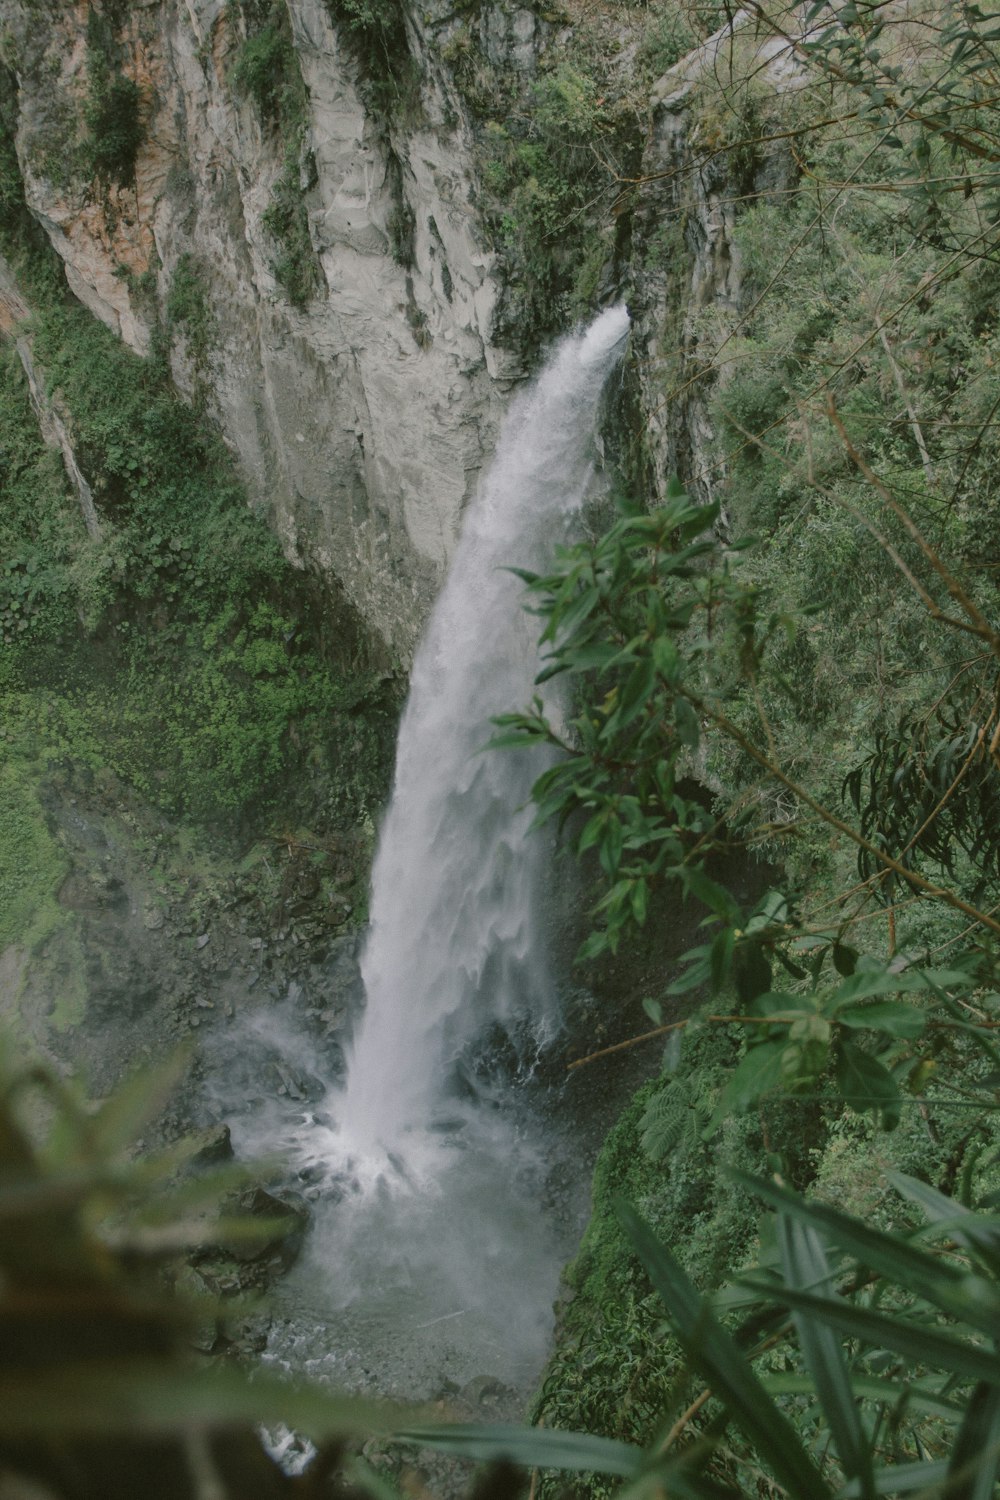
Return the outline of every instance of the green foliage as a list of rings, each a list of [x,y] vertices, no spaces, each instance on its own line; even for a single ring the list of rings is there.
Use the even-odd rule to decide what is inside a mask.
[[[957,1214],[951,1201],[912,1178],[896,1176],[895,1189],[929,1216],[919,1238],[950,1240],[950,1258],[930,1252],[909,1235],[879,1231],[828,1208],[808,1204],[775,1184],[747,1178],[743,1185],[777,1209],[776,1259],[738,1277],[736,1289],[715,1300],[724,1316],[745,1315],[732,1334],[689,1280],[676,1260],[632,1209],[623,1204],[619,1214],[661,1297],[689,1365],[707,1382],[723,1413],[703,1426],[690,1449],[692,1473],[710,1473],[719,1452],[742,1494],[766,1493],[772,1474],[788,1496],[811,1500],[853,1480],[853,1494],[868,1496],[919,1489],[928,1494],[992,1495],[1000,1464],[997,1424],[1000,1407],[1000,1376],[991,1350],[999,1306],[995,1221],[967,1209]],[[765,1350],[789,1337],[781,1308],[791,1308],[797,1343],[783,1369],[757,1374]],[[723,1432],[735,1423],[746,1445],[728,1437],[722,1451]],[[690,1411],[673,1427],[672,1438],[689,1423]]]
[[[362,71],[362,81],[372,110],[379,115],[414,117],[419,109],[419,71],[410,49],[402,0],[326,0],[328,11],[357,59]]]
[[[67,869],[65,856],[49,831],[30,770],[21,759],[12,757],[0,766],[0,953],[11,943],[29,945],[41,938],[50,928],[55,916],[53,893]],[[9,752],[10,729],[0,733],[0,751]]]
[[[657,79],[693,48],[696,40],[683,13],[678,10],[665,9],[650,12],[650,22],[639,48],[639,62],[645,73]]]
[[[846,784],[864,835],[875,836],[881,847],[905,849],[911,863],[923,858],[956,877],[962,852],[979,874],[979,896],[1000,877],[1000,844],[995,833],[1000,824],[1000,789],[987,744],[987,726],[957,719],[954,702],[945,702],[928,715],[904,717],[887,732],[876,734],[875,750],[849,774]],[[873,857],[861,850],[859,871],[866,880],[873,874]],[[883,899],[890,900],[895,890],[895,881],[882,881]]]
[[[56,457],[41,442],[16,356],[8,353],[0,366],[3,395],[0,485],[0,625],[9,648],[0,695],[10,742],[36,757],[81,756],[110,766],[157,805],[202,821],[264,820],[297,779],[325,804],[309,813],[343,828],[369,817],[385,795],[394,716],[391,692],[351,664],[356,647],[355,626],[342,614],[342,640],[323,628],[307,584],[289,567],[262,519],[251,516],[222,446],[176,397],[156,365],[135,357],[83,312],[52,302],[36,321],[34,352],[70,410],[78,459],[92,486],[101,524],[100,540],[89,539]],[[171,292],[169,315],[199,337],[205,327],[205,305],[194,268],[182,260]]]
[[[308,129],[308,96],[293,41],[287,8],[282,0],[272,0],[262,24],[258,22],[239,51],[230,76],[235,89],[252,99],[262,122],[277,130],[283,145],[283,165],[261,222],[280,248],[271,266],[278,282],[294,307],[304,307],[322,285],[322,273],[311,240],[305,194],[315,183],[315,163],[305,146]],[[256,21],[248,6],[244,6],[249,25]]]
[[[759,613],[759,591],[739,579],[737,543],[722,548],[705,533],[718,512],[692,504],[674,485],[668,505],[651,514],[626,514],[602,536],[559,551],[551,574],[524,575],[547,649],[538,682],[566,674],[575,682],[580,712],[555,728],[538,698],[529,712],[501,716],[495,747],[549,744],[560,756],[533,787],[538,822],[574,819],[577,855],[596,854],[607,888],[595,911],[602,922],[580,952],[583,959],[617,948],[625,935],[645,923],[651,890],[667,881],[708,908],[709,938],[688,952],[670,991],[683,994],[705,984],[717,995],[731,979],[747,1022],[747,1050],[717,1105],[708,1130],[775,1091],[808,1094],[830,1087],[853,1109],[875,1109],[887,1129],[899,1124],[902,1079],[919,1077],[925,1058],[915,1043],[924,1029],[959,1025],[957,1003],[993,972],[974,952],[945,970],[923,969],[910,959],[860,954],[846,939],[850,923],[806,924],[782,894],[772,891],[748,912],[706,870],[706,858],[727,836],[714,810],[687,789],[682,774],[696,759],[712,768],[714,746],[732,747],[860,849],[878,890],[884,873],[907,881],[926,901],[944,901],[988,932],[1000,928],[960,894],[899,861],[919,841],[913,829],[929,823],[948,784],[943,780],[932,805],[910,806],[904,828],[881,822],[886,849],[846,823],[787,773],[769,720],[744,728],[730,716],[749,682],[766,681],[773,661],[772,643],[800,628],[803,620]],[[994,877],[997,825],[990,815],[992,784],[987,775],[965,787],[981,833],[966,848],[982,888]],[[979,692],[988,692],[996,670],[990,653],[979,657]],[[993,1004],[987,999],[980,1037],[988,1049]],[[967,612],[977,634],[991,640],[971,603]],[[782,989],[774,981],[776,965],[796,984]],[[907,792],[898,771],[893,780],[903,803]],[[934,845],[925,837],[920,851],[930,858]],[[743,834],[756,825],[744,815]]]
[[[6,645],[56,636],[70,623],[72,593],[71,568],[74,549],[84,544],[83,527],[78,508],[71,499],[58,455],[44,446],[40,438],[20,360],[12,347],[0,351],[0,401],[5,417],[0,433],[0,639]]]
[[[551,727],[539,698],[529,713],[502,715],[494,745],[515,747],[543,740],[563,753],[533,789],[540,821],[586,815],[575,841],[578,855],[595,848],[609,887],[599,906],[603,925],[583,950],[590,958],[607,947],[614,951],[628,926],[644,924],[651,884],[674,878],[698,897],[713,890],[724,908],[728,898],[689,862],[689,851],[711,837],[712,812],[680,788],[686,756],[698,753],[707,706],[702,683],[712,680],[712,703],[721,702],[747,664],[756,660],[782,621],[778,615],[758,621],[755,592],[738,581],[730,556],[721,554],[709,531],[718,510],[693,505],[675,485],[667,505],[653,514],[625,513],[602,537],[559,550],[552,574],[524,576],[534,601],[531,608],[546,622],[540,640],[548,648],[539,683],[567,673],[586,685],[587,701],[563,733]],[[712,554],[716,565],[698,567]]]
[[[287,150],[283,172],[275,184],[271,201],[263,216],[263,225],[282,247],[272,266],[275,276],[293,306],[304,307],[323,284],[323,277],[311,239],[308,214],[300,183],[300,151],[297,145],[290,144]]]
[[[512,334],[516,326],[530,330],[531,339],[543,339],[590,309],[600,273],[613,251],[607,230],[595,228],[595,206],[607,201],[613,185],[607,162],[623,165],[634,146],[634,116],[601,94],[595,72],[565,60],[533,82],[529,109],[523,118],[515,115],[487,123],[482,136],[483,179],[489,193],[487,223],[510,271],[509,306],[504,314]]]
[[[111,1493],[124,1481],[151,1497],[177,1496],[188,1482],[192,1440],[226,1438],[212,1454],[213,1487],[220,1496],[297,1494],[298,1486],[269,1461],[254,1430],[259,1423],[289,1423],[321,1442],[391,1432],[404,1415],[391,1407],[294,1385],[258,1371],[252,1381],[240,1369],[211,1368],[194,1357],[188,1341],[197,1321],[223,1319],[226,1311],[207,1296],[195,1302],[167,1293],[180,1254],[223,1243],[254,1247],[271,1240],[283,1221],[233,1215],[220,1207],[225,1195],[248,1180],[245,1167],[199,1172],[189,1165],[200,1144],[197,1136],[137,1160],[131,1152],[136,1135],[160,1114],[189,1060],[182,1053],[133,1077],[95,1106],[42,1064],[16,1067],[6,1053],[0,1061],[0,1334],[0,1460],[5,1472],[50,1494]]]
[[[262,121],[280,125],[289,108],[289,104],[301,87],[301,80],[287,21],[287,14],[282,6],[273,8],[274,19],[259,32],[247,38],[236,57],[231,74],[231,83],[236,90],[252,99]]]
[[[89,172],[104,186],[128,187],[134,182],[136,159],[145,135],[141,92],[135,81],[122,73],[118,67],[110,24],[106,18],[91,7],[88,14],[87,41],[87,65],[88,91],[83,110],[87,133],[84,150]]]
[[[193,257],[187,252],[180,256],[174,271],[167,294],[165,310],[169,330],[179,327],[183,332],[188,353],[196,371],[203,375],[207,368],[209,355],[216,332],[215,321],[206,295],[204,282]]]

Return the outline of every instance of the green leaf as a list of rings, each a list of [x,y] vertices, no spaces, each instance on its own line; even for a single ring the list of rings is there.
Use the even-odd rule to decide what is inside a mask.
[[[494,734],[483,747],[484,751],[488,751],[511,748],[522,749],[545,738],[545,732],[535,725],[526,724],[516,729],[506,730]]]
[[[739,1278],[741,1284],[753,1289],[769,1302],[808,1312],[850,1337],[859,1339],[871,1348],[891,1350],[911,1359],[921,1367],[929,1365],[949,1372],[953,1375],[1000,1386],[1000,1362],[994,1352],[939,1332],[927,1326],[860,1308],[844,1301],[812,1296],[748,1276]]]
[[[738,907],[730,893],[723,887],[711,879],[701,870],[691,865],[683,865],[678,872],[686,893],[692,894],[712,911],[724,919],[738,923],[740,913]]]
[[[894,1382],[883,1377],[867,1376],[851,1371],[851,1386],[856,1397],[881,1403],[890,1407],[905,1403],[907,1409],[942,1417],[952,1423],[964,1408],[958,1401],[945,1399],[934,1391],[923,1389],[920,1381],[907,1379],[905,1383]],[[775,1395],[815,1395],[815,1387],[812,1376],[806,1373],[785,1372],[761,1376],[762,1383],[769,1392]],[[941,1377],[934,1377],[938,1385]]]
[[[610,811],[609,807],[603,807],[588,820],[580,834],[577,846],[577,853],[581,855],[599,842],[603,835]]]
[[[905,1238],[879,1230],[830,1206],[804,1200],[769,1181],[733,1171],[731,1179],[784,1214],[814,1228],[818,1233],[894,1286],[901,1287],[937,1307],[944,1314],[977,1329],[991,1337],[1000,1337],[1000,1297],[994,1287]]]
[[[680,658],[676,645],[670,635],[663,634],[656,637],[653,642],[652,649],[652,658],[656,671],[670,683],[674,683],[680,663]]]
[[[825,1500],[831,1493],[802,1445],[796,1431],[767,1394],[737,1344],[721,1326],[677,1262],[629,1205],[619,1199],[615,1204],[616,1213],[666,1307],[688,1362],[697,1369],[725,1404],[776,1476],[793,1494],[809,1496],[811,1500]]]
[[[734,956],[733,975],[739,1000],[743,1006],[747,1006],[762,994],[769,991],[773,978],[771,963],[760,942],[751,941],[739,943]]]
[[[943,1461],[925,1460],[903,1464],[894,1464],[887,1468],[876,1471],[874,1477],[874,1491],[876,1495],[903,1495],[919,1491],[918,1500],[928,1500],[931,1495],[937,1500],[940,1485],[947,1475],[947,1463]],[[858,1482],[851,1482],[842,1490],[838,1500],[860,1500],[861,1492]]]
[[[617,709],[605,728],[605,737],[620,733],[644,710],[656,685],[656,678],[652,659],[646,656],[637,663],[622,689]]]
[[[199,1370],[185,1363],[171,1367],[161,1360],[135,1360],[119,1357],[112,1363],[98,1360],[58,1365],[46,1370],[0,1375],[0,1436],[31,1442],[50,1436],[186,1432],[204,1430],[232,1423],[288,1423],[315,1438],[386,1433],[397,1427],[403,1415],[400,1408],[359,1398],[336,1396],[314,1387],[297,1387],[258,1369],[251,1382],[240,1370]]]
[[[906,1174],[889,1172],[888,1179],[900,1194],[920,1206],[932,1222],[951,1236],[956,1242],[975,1252],[986,1261],[994,1275],[1000,1279],[1000,1221],[996,1217],[973,1213],[962,1203],[941,1193],[932,1186]]]
[[[646,919],[648,907],[648,885],[644,879],[637,879],[632,882],[631,891],[631,904],[633,918],[639,926],[644,925]]]
[[[617,655],[618,647],[613,643],[596,641],[577,645],[566,645],[560,649],[560,656],[565,666],[577,672],[599,669],[607,665]]]
[[[947,1500],[994,1500],[996,1482],[1000,1468],[1000,1388],[980,1383],[973,1392],[967,1404],[962,1424],[954,1442],[948,1467]]]
[[[729,1115],[741,1113],[758,1099],[780,1087],[782,1058],[785,1048],[784,1040],[758,1044],[748,1050],[723,1089],[712,1117],[702,1135],[707,1140]]]
[[[839,1024],[851,1028],[865,1028],[882,1032],[896,1038],[912,1038],[922,1034],[927,1020],[919,1009],[904,1002],[878,1002],[867,1004],[854,1001],[834,1011],[834,1018]]]
[[[683,697],[676,697],[674,704],[674,714],[676,730],[681,743],[691,750],[696,751],[700,741],[700,727],[698,719],[691,705]]]
[[[711,945],[710,956],[710,965],[711,983],[713,991],[719,991],[729,976],[735,944],[735,932],[733,927],[727,925],[717,933]]]
[[[621,859],[623,848],[623,832],[620,819],[610,809],[599,845],[598,855],[601,866],[607,876],[612,878],[616,875]]]
[[[595,584],[583,589],[564,610],[558,610],[554,613],[550,627],[543,637],[557,637],[565,641],[593,613],[601,598],[601,591]]]
[[[864,1435],[841,1342],[832,1330],[800,1312],[794,1315],[801,1349],[846,1475],[858,1479],[863,1500],[869,1500],[873,1494],[872,1455]],[[788,1284],[800,1290],[828,1289],[830,1270],[822,1243],[813,1227],[789,1215],[780,1214],[778,1220],[778,1239],[784,1276]]]
[[[145,1124],[164,1108],[191,1062],[192,1049],[186,1045],[175,1049],[163,1062],[136,1072],[117,1088],[99,1108],[88,1130],[88,1135],[94,1149],[101,1154],[111,1155],[133,1142]]]
[[[589,935],[581,945],[575,957],[575,962],[582,963],[595,959],[607,951],[610,945],[608,934],[603,930],[597,930]]]
[[[683,518],[680,529],[682,538],[686,540],[698,535],[712,526],[719,517],[721,507],[717,501],[706,505],[691,508]]]
[[[480,1462],[502,1459],[527,1467],[540,1467],[583,1472],[591,1471],[631,1478],[639,1472],[643,1461],[642,1450],[632,1445],[585,1433],[563,1432],[555,1429],[502,1424],[420,1426],[397,1430],[394,1435],[397,1439]]]
[[[849,977],[855,972],[858,956],[857,950],[847,945],[835,941],[832,947],[832,961],[837,972],[845,977]]]
[[[847,1103],[858,1112],[876,1110],[880,1115],[882,1127],[888,1131],[897,1126],[901,1117],[902,1099],[897,1084],[883,1064],[866,1052],[850,1043],[842,1042],[837,1050],[836,1075],[838,1086]]]

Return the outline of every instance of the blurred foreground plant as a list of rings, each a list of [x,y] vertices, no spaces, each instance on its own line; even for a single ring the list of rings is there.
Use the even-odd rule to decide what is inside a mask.
[[[202,1143],[196,1136],[146,1158],[133,1155],[134,1136],[163,1108],[188,1061],[182,1054],[136,1075],[95,1108],[45,1065],[22,1067],[0,1054],[0,1493],[23,1500],[268,1500],[272,1497],[366,1494],[384,1500],[398,1492],[358,1455],[367,1439],[434,1447],[490,1466],[469,1493],[495,1496],[521,1489],[508,1461],[630,1474],[641,1456],[637,1450],[601,1438],[515,1428],[427,1425],[420,1412],[280,1379],[259,1369],[250,1372],[196,1360],[190,1341],[196,1324],[225,1312],[213,1299],[184,1300],[171,1293],[166,1272],[179,1253],[201,1246],[266,1243],[287,1221],[226,1215],[218,1210],[220,1198],[248,1181],[248,1170],[233,1164],[203,1173],[184,1171]],[[293,1427],[313,1440],[319,1451],[304,1475],[290,1478],[269,1458],[255,1430],[260,1425]]]

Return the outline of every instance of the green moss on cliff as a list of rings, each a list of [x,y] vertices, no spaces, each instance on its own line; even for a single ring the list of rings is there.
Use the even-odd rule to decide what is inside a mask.
[[[0,500],[0,632],[7,648],[1,690],[7,734],[50,755],[81,756],[106,763],[161,808],[203,821],[266,821],[278,805],[333,826],[346,826],[373,813],[386,789],[395,715],[393,686],[364,669],[364,637],[350,610],[319,583],[289,566],[264,517],[252,515],[221,441],[174,392],[162,362],[133,355],[65,293],[52,252],[39,242],[24,204],[13,146],[13,78],[5,73],[0,146],[5,213],[0,221],[0,246],[21,271],[37,308],[31,327],[33,354],[67,416],[78,461],[93,491],[100,534],[89,535],[58,458],[42,442],[17,356],[8,348],[0,362]],[[168,308],[199,351],[206,324],[195,273],[183,263]]]

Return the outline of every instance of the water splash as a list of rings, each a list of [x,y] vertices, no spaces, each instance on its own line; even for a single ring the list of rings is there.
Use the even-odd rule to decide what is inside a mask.
[[[415,663],[398,745],[395,785],[373,872],[370,937],[361,964],[368,1004],[350,1059],[346,1092],[338,1110],[343,1149],[363,1162],[387,1156],[404,1161],[438,1121],[455,1065],[489,1022],[510,1029],[522,1021],[541,1039],[554,1022],[552,990],[540,917],[545,854],[543,841],[530,836],[529,790],[544,764],[536,754],[479,754],[491,731],[491,717],[529,700],[538,668],[533,625],[522,610],[523,584],[508,569],[540,567],[588,492],[593,466],[593,435],[601,390],[629,329],[626,310],[620,306],[603,313],[584,334],[563,339],[535,385],[511,405],[492,468],[468,516],[449,574]]]

